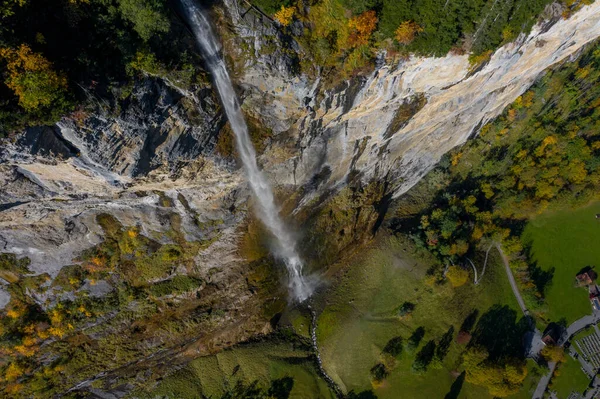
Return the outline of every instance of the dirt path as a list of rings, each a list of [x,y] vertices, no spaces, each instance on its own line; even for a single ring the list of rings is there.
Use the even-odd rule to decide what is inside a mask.
[[[525,316],[529,316],[529,312],[522,297],[520,293],[515,279],[510,268],[509,262],[507,257],[502,250],[500,244],[495,242],[495,246],[499,252],[501,256],[505,269],[506,273],[514,295],[521,309]]]

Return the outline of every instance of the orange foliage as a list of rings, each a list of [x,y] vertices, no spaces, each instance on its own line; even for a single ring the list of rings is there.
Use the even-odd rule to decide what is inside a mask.
[[[9,48],[0,48],[0,58],[4,59],[7,63],[8,77],[4,83],[12,90],[19,99],[19,103],[25,110],[34,110],[42,106],[48,106],[67,88],[67,81],[65,77],[58,74],[53,70],[52,65],[44,56],[38,53],[34,53],[29,46],[22,44],[19,48],[15,49]]]
[[[378,21],[375,11],[370,10],[350,19],[348,23],[348,26],[351,32],[347,42],[353,47],[357,47],[367,45],[371,36],[377,25]]]

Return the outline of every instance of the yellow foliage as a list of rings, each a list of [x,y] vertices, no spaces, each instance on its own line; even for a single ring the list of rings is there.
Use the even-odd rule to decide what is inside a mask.
[[[507,26],[507,27],[503,29],[502,33],[502,37],[503,41],[507,42],[515,38],[515,36],[514,32],[511,28]]]
[[[295,14],[295,7],[291,6],[292,7],[286,7],[282,5],[281,9],[275,13],[274,18],[277,22],[283,26],[287,26],[292,22],[294,14]]]
[[[53,310],[49,312],[49,314],[50,320],[52,325],[59,325],[62,323],[63,317],[61,313],[60,313],[58,309],[53,309]]]
[[[481,128],[479,135],[482,136],[483,136],[488,133],[491,127],[491,125],[489,124],[487,124]]]
[[[22,44],[18,49],[6,48],[0,48],[0,58],[4,59],[7,63],[8,76],[5,83],[15,94],[19,99],[19,104],[26,110],[30,111],[38,109],[41,106],[49,106],[67,87],[67,81],[65,77],[55,72],[52,68],[52,64],[44,57],[40,54],[32,51],[29,46]]]
[[[406,45],[410,44],[415,38],[417,34],[423,31],[423,28],[414,21],[403,21],[400,25],[395,32],[395,37],[397,41],[401,44]]]
[[[15,383],[11,383],[13,384],[9,384],[4,388],[4,392],[5,392],[11,395],[16,395],[22,392],[23,388],[24,388],[23,384]]]
[[[553,345],[547,345],[542,349],[541,353],[544,358],[548,361],[556,362],[557,363],[565,361],[565,353],[563,348],[559,346]]]
[[[462,151],[457,153],[453,154],[451,158],[451,162],[452,166],[454,166],[458,165],[459,162],[463,155]]]
[[[481,190],[487,200],[493,197],[494,195],[494,191],[489,183],[483,183],[481,186]]]
[[[99,266],[103,266],[105,262],[103,258],[99,257],[93,257],[91,260],[94,265]],[[132,238],[134,238],[137,236],[137,232],[133,230],[129,230],[128,232],[128,236]]]
[[[336,39],[336,47],[338,51],[346,49],[350,32],[348,26],[348,20],[345,16],[345,10],[339,0],[323,0],[310,9],[309,18],[314,27],[312,31],[317,38],[327,38],[334,32]]]
[[[34,355],[38,349],[37,346],[16,345],[14,348],[15,351],[21,355],[26,357],[30,357]]]
[[[20,377],[24,373],[24,369],[20,366],[13,362],[7,368],[5,372],[5,377],[4,375],[5,380],[10,382],[14,381]]]
[[[507,117],[510,122],[513,122],[515,120],[517,111],[515,108],[513,108],[508,111],[508,115]]]
[[[483,233],[484,234],[482,229],[478,227],[475,227],[473,230],[471,237],[473,241],[478,241],[483,237]]]
[[[492,49],[478,55],[472,54],[469,56],[469,60],[472,68],[475,68],[486,62],[490,59],[493,53]]]
[[[528,91],[522,96],[523,100],[523,106],[526,108],[528,108],[532,106],[533,104],[534,95],[533,91]]]
[[[492,363],[488,361],[488,353],[484,349],[478,348],[471,348],[464,355],[464,363],[466,370],[466,381],[478,385],[486,387],[491,395],[497,397],[506,397],[519,391],[527,375],[527,369],[523,363],[509,363],[505,365],[500,365]]]
[[[51,335],[56,336],[60,338],[62,338],[65,334],[64,328],[60,327],[52,327],[48,330]]]
[[[21,312],[17,309],[13,308],[7,311],[7,316],[11,318],[16,319],[20,317],[21,316]]]
[[[446,275],[453,287],[458,287],[464,285],[468,281],[469,275],[468,271],[460,267],[456,266],[452,266],[448,268]]]

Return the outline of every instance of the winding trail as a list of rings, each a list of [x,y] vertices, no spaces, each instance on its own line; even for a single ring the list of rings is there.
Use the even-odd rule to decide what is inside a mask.
[[[514,295],[522,311],[525,316],[529,316],[529,312],[527,308],[519,290],[515,279],[510,268],[509,262],[507,257],[502,250],[499,243],[495,242],[494,245],[500,253],[505,269],[506,273]]]

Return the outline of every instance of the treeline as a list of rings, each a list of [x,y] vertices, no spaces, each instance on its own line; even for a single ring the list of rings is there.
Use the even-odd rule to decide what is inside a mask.
[[[483,127],[478,137],[450,153],[428,177],[421,187],[428,184],[437,187],[430,205],[414,219],[414,239],[421,246],[436,255],[442,263],[456,262],[478,249],[486,248],[493,242],[502,243],[505,253],[512,257],[511,265],[516,271],[530,299],[534,300],[543,298],[544,285],[537,284],[533,275],[540,272],[532,270],[522,256],[523,246],[519,237],[527,220],[547,209],[586,204],[597,198],[600,191],[600,70],[600,46],[596,45],[584,53],[576,62],[566,63],[549,73],[517,100],[495,121]]]
[[[197,63],[189,49],[193,49],[193,43],[177,17],[163,0],[0,0],[0,136],[28,125],[55,123],[64,114],[70,112],[90,95],[111,101],[119,97],[118,90],[131,82],[132,76],[138,74],[141,67],[156,70],[180,70],[185,72],[181,78],[188,81],[193,80],[194,70],[193,65]]]
[[[304,32],[298,39],[311,54],[319,67],[337,68],[344,78],[369,65],[379,50],[385,49],[391,54],[398,52],[442,56],[450,51],[470,52],[475,55],[484,54],[515,38],[522,32],[527,33],[545,9],[553,0],[325,0],[255,0],[251,2],[274,17],[284,28],[296,20],[304,22]],[[565,17],[591,0],[578,2],[562,0]]]

